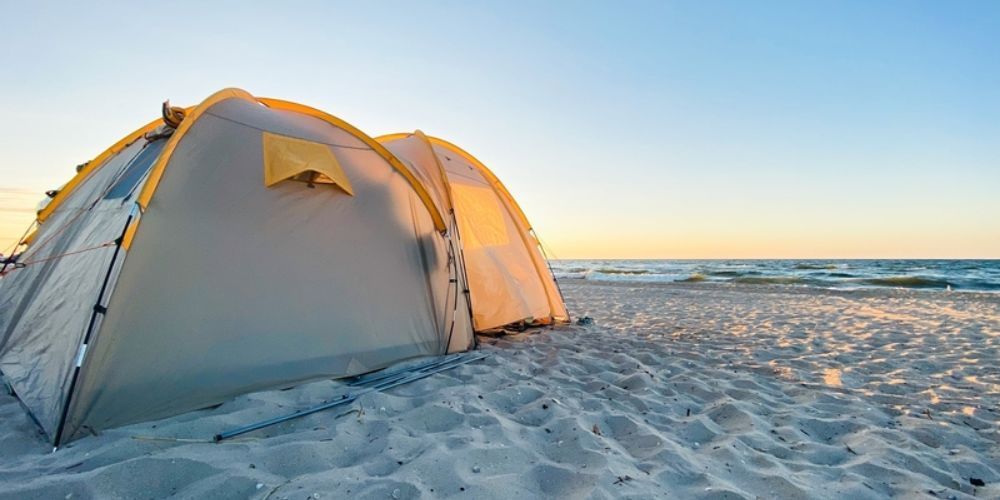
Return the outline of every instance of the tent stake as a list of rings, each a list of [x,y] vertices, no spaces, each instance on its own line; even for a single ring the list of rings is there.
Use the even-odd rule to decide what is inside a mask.
[[[392,376],[373,385],[356,392],[343,395],[340,399],[313,407],[227,431],[214,435],[213,440],[217,442],[308,415],[353,402],[363,395],[388,389],[427,377],[440,372],[474,361],[483,359],[488,356],[483,353],[476,353],[469,356],[456,359],[452,362],[446,362],[439,365],[431,365],[402,377],[396,377]]]

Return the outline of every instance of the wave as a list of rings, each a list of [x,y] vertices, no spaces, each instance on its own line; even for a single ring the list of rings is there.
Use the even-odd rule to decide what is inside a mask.
[[[799,263],[792,268],[799,270],[834,270],[839,268],[836,264],[819,264]]]
[[[742,276],[749,273],[738,271],[724,270],[722,271],[712,271],[707,273],[708,275],[722,277],[733,277]]]
[[[897,287],[910,288],[939,288],[943,289],[955,286],[946,280],[919,276],[894,276],[896,277],[878,278],[872,278],[860,280],[862,283],[873,286]]]
[[[695,273],[683,279],[677,280],[675,281],[679,282],[688,283],[693,283],[705,281],[707,279],[705,275],[700,273]]]
[[[884,288],[923,289],[929,291],[984,291],[995,292],[1000,290],[1000,261],[893,261],[889,260],[829,261],[822,260],[802,261],[775,260],[769,261],[633,261],[626,260],[587,261],[556,261],[552,269],[557,279],[566,279],[619,282],[706,284],[721,283],[767,286],[771,285],[804,286],[837,289]]]
[[[653,272],[649,270],[633,270],[625,269],[605,268],[595,269],[595,272],[606,274],[633,275],[653,274]]]
[[[803,284],[808,281],[800,277],[790,276],[743,276],[730,280],[735,283],[764,285],[771,284],[789,285],[794,284]]]

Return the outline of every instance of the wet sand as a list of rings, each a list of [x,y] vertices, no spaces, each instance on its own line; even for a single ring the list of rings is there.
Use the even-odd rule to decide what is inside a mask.
[[[240,397],[213,409],[118,429],[76,441],[53,454],[12,396],[0,395],[0,498],[160,498],[169,496],[207,498],[500,498],[521,497],[882,498],[892,496],[956,498],[1000,498],[1000,294],[951,293],[892,290],[845,292],[731,285],[617,285],[570,281],[562,285],[572,314],[593,317],[593,324],[481,338],[488,359],[378,394],[368,394],[351,406],[324,412],[219,444],[208,443],[213,433],[322,402],[345,391],[342,384],[330,381]]]

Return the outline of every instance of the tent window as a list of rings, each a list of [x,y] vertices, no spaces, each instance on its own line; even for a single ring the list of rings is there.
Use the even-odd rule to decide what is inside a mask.
[[[264,185],[270,187],[287,180],[306,182],[312,184],[324,184],[335,185],[353,197],[353,189],[341,166],[328,145],[320,143],[264,132],[263,137]]]
[[[158,139],[146,144],[143,148],[129,163],[114,185],[105,196],[104,199],[120,199],[128,197],[133,191],[138,184],[148,172],[153,164],[159,156],[166,142],[166,139]]]
[[[451,187],[460,229],[462,234],[463,246],[468,249],[487,247],[503,246],[509,244],[507,225],[496,193],[490,188],[456,183],[452,183]]]

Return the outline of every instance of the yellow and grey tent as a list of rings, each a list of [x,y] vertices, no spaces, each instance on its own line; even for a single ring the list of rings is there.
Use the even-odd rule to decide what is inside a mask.
[[[520,321],[544,324],[568,319],[565,307],[525,217],[499,181],[479,162],[450,143],[416,134],[375,140],[344,121],[316,109],[286,101],[255,97],[239,89],[224,89],[191,109],[164,108],[164,115],[126,137],[85,165],[41,211],[30,243],[0,281],[0,372],[35,421],[55,444],[119,425],[156,419],[213,405],[243,393],[370,372],[407,358],[463,351],[475,347],[474,332]],[[406,149],[416,139],[424,152]]]
[[[454,144],[416,131],[411,134],[391,134],[376,139],[423,176],[440,201],[438,205],[454,213],[457,219],[458,231],[470,291],[474,325],[477,332],[520,321],[535,322],[567,319],[568,315],[560,292],[529,222],[517,203],[497,177],[477,159]]]

